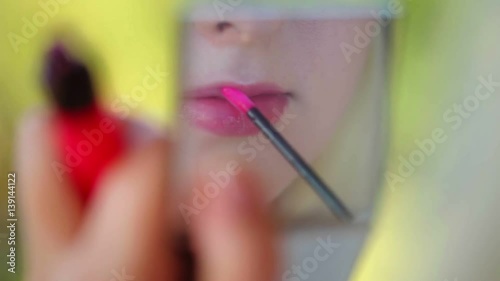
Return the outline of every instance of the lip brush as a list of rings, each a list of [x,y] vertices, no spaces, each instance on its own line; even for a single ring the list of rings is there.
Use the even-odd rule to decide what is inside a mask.
[[[249,117],[252,121],[263,133],[277,149],[294,168],[304,180],[306,180],[334,214],[343,222],[347,222],[352,220],[352,214],[342,202],[328,187],[324,182],[296,151],[272,125],[269,121],[259,110],[247,95],[237,89],[226,87],[222,89],[223,95],[230,103]]]

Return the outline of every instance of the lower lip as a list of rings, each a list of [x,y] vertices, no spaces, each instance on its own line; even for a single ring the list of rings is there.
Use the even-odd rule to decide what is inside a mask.
[[[239,111],[226,100],[222,97],[204,97],[202,98],[191,98],[184,100],[182,115],[184,119],[188,120],[192,124],[197,127],[217,135],[226,136],[246,136],[258,134],[258,129],[245,114]],[[288,103],[288,96],[283,94],[274,94],[272,95],[259,95],[251,97],[256,106],[267,118],[272,123],[276,123],[283,113]]]

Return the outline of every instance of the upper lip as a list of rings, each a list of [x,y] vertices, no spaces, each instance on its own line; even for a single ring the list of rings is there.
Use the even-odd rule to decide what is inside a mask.
[[[222,92],[223,87],[229,87],[234,88],[243,92],[248,96],[251,97],[262,95],[286,95],[289,93],[276,84],[270,83],[241,84],[228,82],[219,82],[221,83],[216,83],[206,86],[204,86],[189,90],[184,93],[184,98],[200,98],[223,97]]]

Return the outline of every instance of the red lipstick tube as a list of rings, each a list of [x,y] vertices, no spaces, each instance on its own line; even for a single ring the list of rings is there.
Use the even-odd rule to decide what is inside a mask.
[[[50,96],[56,106],[55,122],[61,163],[55,167],[59,176],[67,176],[85,203],[90,199],[101,176],[106,168],[122,154],[125,148],[124,127],[121,121],[101,109],[95,100],[95,95],[90,75],[86,67],[69,56],[60,44],[52,48],[47,57],[45,73],[45,82]]]

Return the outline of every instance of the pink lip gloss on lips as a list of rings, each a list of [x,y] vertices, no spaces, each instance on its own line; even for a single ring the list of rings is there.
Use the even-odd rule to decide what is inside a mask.
[[[254,135],[260,132],[245,115],[230,104],[223,96],[221,92],[222,88],[229,87],[243,91],[248,94],[266,117],[272,123],[277,122],[280,118],[288,104],[290,96],[282,89],[278,86],[272,83],[263,82],[245,85],[229,82],[222,82],[186,91],[184,95],[183,108],[183,118],[195,127],[211,133],[215,135],[233,137]]]

